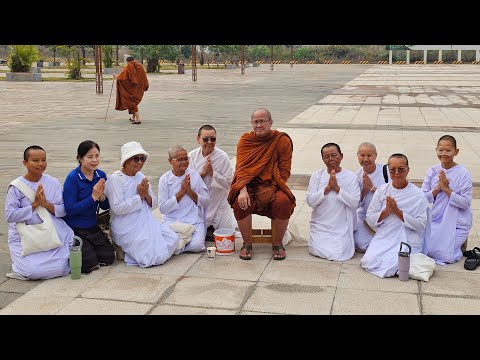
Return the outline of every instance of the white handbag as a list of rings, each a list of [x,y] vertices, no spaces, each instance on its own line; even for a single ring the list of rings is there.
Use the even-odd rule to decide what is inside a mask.
[[[40,206],[36,208],[38,216],[44,221],[42,223],[33,225],[28,225],[24,222],[16,222],[16,228],[21,238],[22,249],[21,254],[23,257],[33,253],[41,252],[57,248],[63,245],[60,240],[51,218],[50,214],[45,207]],[[16,179],[9,184],[14,186],[19,190],[33,203],[35,200],[35,192],[19,179]]]
[[[436,266],[435,260],[422,253],[415,253],[410,255],[410,263],[409,276],[411,279],[420,280],[428,283],[430,277],[432,276]]]

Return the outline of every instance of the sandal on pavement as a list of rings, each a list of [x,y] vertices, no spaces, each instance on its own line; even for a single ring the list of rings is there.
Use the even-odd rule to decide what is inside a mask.
[[[284,260],[286,256],[284,252],[284,256],[280,255],[280,250],[283,250],[285,253],[285,249],[283,245],[275,245],[272,247],[273,253],[273,259],[276,260]]]
[[[133,122],[136,121],[131,118],[129,118],[129,121],[133,123]]]
[[[140,121],[134,120],[136,121],[132,121],[131,124],[141,124],[141,121]]]
[[[479,247],[475,247],[471,250],[468,250],[463,253],[464,256],[468,258],[473,257],[476,255],[480,255],[480,249]]]
[[[465,260],[464,267],[467,270],[476,270],[477,267],[480,266],[480,256],[476,254],[474,256],[470,257],[469,257]]]
[[[240,250],[240,255],[239,257],[243,260],[251,260],[252,256],[252,245],[250,244],[244,244]],[[242,255],[241,252],[243,250],[245,250],[245,255]]]

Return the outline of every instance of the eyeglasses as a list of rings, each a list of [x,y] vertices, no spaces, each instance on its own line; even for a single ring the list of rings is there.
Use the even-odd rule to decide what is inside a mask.
[[[251,124],[255,126],[262,125],[263,125],[271,120],[262,120],[264,119],[261,120],[251,121]]]
[[[216,137],[203,137],[202,139],[204,143],[207,143],[210,139],[210,142],[214,143],[215,141],[216,143]]]
[[[135,163],[139,163],[141,161],[143,163],[145,163],[147,159],[147,157],[145,156],[133,156],[132,159],[133,159]]]
[[[189,157],[184,157],[186,158],[172,158],[172,160],[175,160],[179,162],[187,162],[189,161]]]
[[[333,153],[333,154],[322,156],[322,158],[323,160],[334,159],[338,157],[340,155],[337,153]]]
[[[397,172],[400,174],[404,173],[408,168],[406,167],[401,167],[397,168],[389,168],[389,172],[393,174],[395,174]]]

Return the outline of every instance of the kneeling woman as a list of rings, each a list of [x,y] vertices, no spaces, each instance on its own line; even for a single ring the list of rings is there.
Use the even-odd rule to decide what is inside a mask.
[[[114,172],[106,182],[106,195],[109,200],[111,217],[111,227],[113,239],[125,252],[125,262],[129,265],[135,265],[146,267],[162,264],[172,256],[177,247],[179,239],[177,235],[168,224],[161,224],[152,213],[152,205],[157,202],[148,180],[141,171],[149,154],[143,149],[140,143],[132,141],[123,145],[121,149],[121,163],[122,169]]]
[[[98,168],[100,161],[100,149],[97,143],[90,140],[86,140],[79,144],[77,151],[77,158],[79,165],[68,174],[65,180],[64,187],[64,202],[67,215],[64,220],[74,231],[75,235],[81,237],[83,241],[82,254],[82,273],[89,273],[99,268],[100,265],[109,265],[113,263],[115,256],[112,245],[97,223],[96,215],[98,207],[107,210],[109,207],[109,203],[104,194],[106,174]]]
[[[5,219],[9,223],[8,238],[8,244],[12,261],[12,273],[7,274],[7,277],[25,280],[47,279],[66,275],[70,272],[69,261],[69,247],[73,242],[74,233],[62,218],[65,214],[61,185],[58,179],[43,173],[47,166],[46,153],[44,149],[35,145],[25,148],[23,163],[27,170],[26,174],[17,178],[7,190],[5,210]],[[43,212],[50,216],[54,229],[60,242],[58,247],[43,251],[27,253],[22,244],[21,237],[17,229],[17,223],[23,223],[27,225],[40,224],[44,222],[38,213],[40,207],[49,211]],[[47,218],[45,222],[50,223]]]

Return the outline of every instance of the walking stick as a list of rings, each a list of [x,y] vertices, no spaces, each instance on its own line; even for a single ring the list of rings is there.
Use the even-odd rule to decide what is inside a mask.
[[[115,77],[114,75],[111,89],[111,91],[108,104],[107,107],[105,118],[105,124],[106,122],[107,116],[110,102],[113,91],[113,87],[115,82]]]

